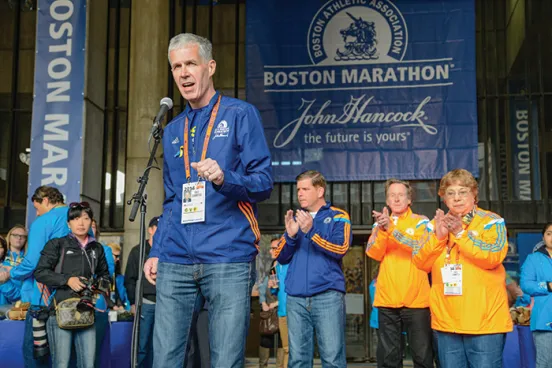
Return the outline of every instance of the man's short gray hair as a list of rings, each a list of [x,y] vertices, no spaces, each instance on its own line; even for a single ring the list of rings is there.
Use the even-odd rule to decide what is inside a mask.
[[[212,52],[212,43],[207,39],[203,37],[190,33],[182,33],[173,37],[170,41],[168,51],[168,55],[169,65],[171,62],[170,55],[171,51],[177,50],[186,47],[191,44],[197,44],[199,48],[199,54],[205,63],[213,59]]]

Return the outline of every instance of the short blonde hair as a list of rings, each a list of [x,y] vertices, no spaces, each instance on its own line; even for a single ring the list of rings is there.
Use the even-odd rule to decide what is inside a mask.
[[[24,225],[17,224],[10,229],[6,237],[7,247],[9,252],[11,250],[11,246],[10,241],[11,235],[13,232],[13,231],[17,229],[21,229],[25,231],[25,235],[29,235],[28,234],[27,230]],[[28,243],[26,239],[22,249],[23,254],[24,253],[26,253]]]
[[[440,182],[440,185],[438,193],[441,198],[443,198],[448,187],[457,183],[462,186],[469,188],[473,194],[475,198],[476,204],[478,201],[478,184],[476,180],[471,173],[464,169],[455,169],[444,175]]]
[[[390,178],[392,179],[388,179],[385,183],[385,196],[387,200],[387,198],[388,192],[391,185],[396,184],[401,184],[405,186],[407,192],[407,196],[409,200],[412,200],[412,188],[409,182],[394,178]]]
[[[120,254],[121,250],[121,246],[119,244],[115,243],[108,243],[107,246],[109,246],[112,250],[113,251],[118,251]]]

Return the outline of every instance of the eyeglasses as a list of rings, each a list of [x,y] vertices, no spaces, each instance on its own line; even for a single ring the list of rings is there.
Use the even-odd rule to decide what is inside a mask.
[[[12,234],[10,235],[18,239],[26,239],[27,237],[27,235],[16,234]]]
[[[465,198],[469,196],[471,192],[470,190],[461,190],[457,192],[453,191],[447,191],[445,192],[445,196],[448,198],[455,198],[458,194],[458,197],[463,198]]]
[[[71,208],[75,208],[79,207],[84,208],[90,208],[90,204],[88,202],[82,201],[84,202],[73,202],[69,204],[70,209]]]
[[[114,258],[120,258],[120,254],[113,254]]]

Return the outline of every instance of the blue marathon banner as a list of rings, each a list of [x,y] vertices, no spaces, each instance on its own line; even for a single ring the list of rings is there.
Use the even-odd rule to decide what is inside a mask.
[[[538,132],[538,106],[536,101],[531,102],[525,98],[514,97],[510,98],[511,143],[513,198],[517,200],[541,200],[539,146],[538,141],[539,137]]]
[[[246,2],[246,99],[260,110],[272,155],[275,181],[294,181],[297,174],[307,169],[321,170],[330,181],[383,180],[392,177],[407,179],[437,179],[453,168],[464,168],[478,176],[476,87],[475,80],[475,13],[473,0],[395,0],[331,0],[325,3],[318,0],[267,0]]]
[[[31,195],[38,186],[47,185],[56,187],[64,194],[67,202],[76,201],[80,199],[83,153],[82,131],[83,133],[86,20],[86,1],[39,0],[37,10],[36,51],[33,110],[31,140],[31,158],[28,190]],[[27,211],[27,225],[35,218],[35,211],[29,196]]]

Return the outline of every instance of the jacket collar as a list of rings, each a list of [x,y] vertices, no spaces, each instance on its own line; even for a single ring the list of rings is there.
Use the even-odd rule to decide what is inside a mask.
[[[395,216],[392,214],[391,213],[390,217],[398,217],[398,219],[403,219],[411,216],[412,215],[412,211],[410,205],[405,212],[404,212],[399,216]]]
[[[537,253],[541,253],[545,255],[546,257],[551,258],[552,258],[549,253],[546,249],[546,247],[544,243],[544,241],[541,246],[534,252]]]
[[[327,201],[326,201],[325,205],[322,206],[317,212],[317,214],[323,211],[329,210],[331,206],[331,203]],[[300,208],[304,211],[309,212],[311,212],[306,209],[305,208]]]
[[[210,99],[209,104],[203,107],[196,109],[192,109],[189,103],[187,104],[185,109],[184,112],[184,116],[186,116],[191,117],[196,115],[199,114],[199,115],[210,114],[217,100],[220,93],[216,90],[214,96]]]
[[[73,233],[69,233],[68,237],[74,240],[79,246],[80,247],[82,247],[82,245],[80,241]],[[92,235],[88,235],[87,242],[84,247],[85,248],[86,248],[92,243],[96,241],[96,240]]]

